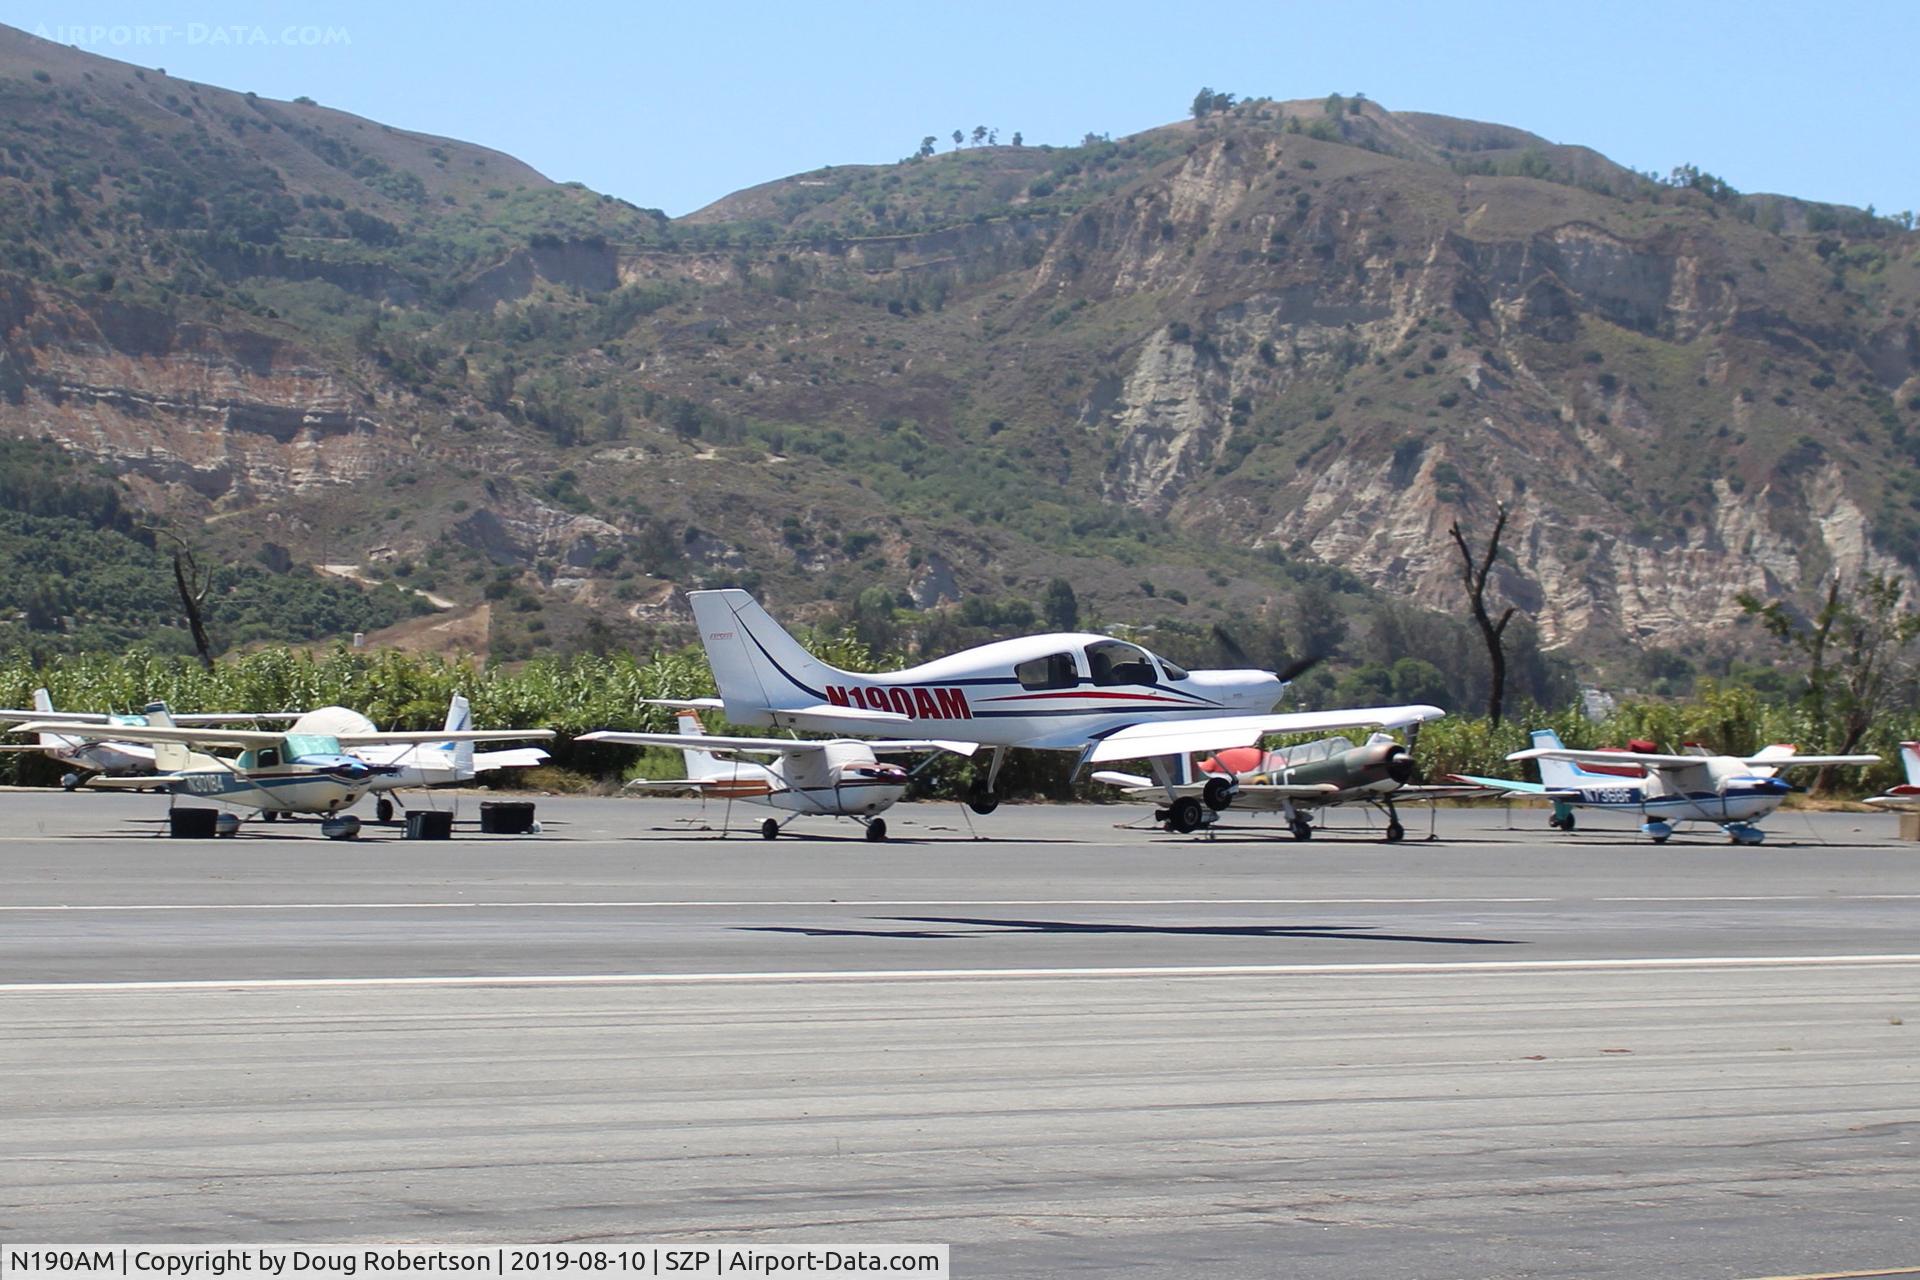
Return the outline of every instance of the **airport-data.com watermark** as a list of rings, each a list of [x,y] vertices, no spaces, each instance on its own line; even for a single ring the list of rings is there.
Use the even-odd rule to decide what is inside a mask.
[[[252,48],[284,46],[303,47],[349,46],[352,42],[349,28],[315,24],[270,25],[243,23],[189,22],[177,24],[129,24],[41,23],[32,29],[32,34],[57,43],[81,47],[109,47],[116,48],[182,46]]]

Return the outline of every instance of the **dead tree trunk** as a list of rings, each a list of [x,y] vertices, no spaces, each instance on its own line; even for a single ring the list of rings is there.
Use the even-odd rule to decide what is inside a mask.
[[[1487,646],[1490,664],[1488,715],[1494,726],[1501,724],[1504,698],[1505,664],[1503,633],[1516,610],[1510,605],[1495,622],[1489,614],[1485,599],[1488,581],[1508,517],[1504,503],[1499,508],[1496,523],[1483,555],[1476,560],[1456,519],[1449,531],[1463,558],[1463,576],[1473,616]]]
[[[204,621],[205,604],[213,582],[214,571],[211,567],[203,571],[185,540],[168,531],[160,531],[176,544],[172,554],[172,567],[177,589],[189,630],[203,666],[210,671],[214,666],[211,645]]]

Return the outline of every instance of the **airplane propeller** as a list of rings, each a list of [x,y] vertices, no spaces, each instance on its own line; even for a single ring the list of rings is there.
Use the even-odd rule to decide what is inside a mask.
[[[1229,661],[1240,668],[1251,668],[1259,665],[1224,625],[1215,622],[1211,629],[1212,638]],[[1282,684],[1291,682],[1325,661],[1327,654],[1306,656],[1291,663],[1276,673]]]
[[[1291,663],[1276,673],[1283,684],[1291,683],[1326,660],[1326,654],[1306,656]]]

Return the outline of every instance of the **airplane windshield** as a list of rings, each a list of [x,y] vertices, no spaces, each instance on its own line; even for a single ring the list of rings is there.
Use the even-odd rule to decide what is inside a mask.
[[[1145,650],[1117,640],[1103,640],[1087,646],[1086,653],[1092,680],[1095,685],[1121,685],[1125,684],[1150,685],[1156,682],[1155,671]]]
[[[336,737],[322,735],[296,734],[287,736],[284,740],[285,755],[290,759],[312,756],[339,755],[343,752]]]
[[[1175,663],[1161,656],[1158,660],[1166,679],[1171,682],[1184,680],[1189,677],[1189,672]]]

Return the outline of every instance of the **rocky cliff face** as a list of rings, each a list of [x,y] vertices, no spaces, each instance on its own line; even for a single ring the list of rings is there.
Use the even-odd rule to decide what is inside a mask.
[[[0,283],[5,299],[4,359],[10,372],[7,419],[17,433],[56,438],[125,472],[212,498],[247,504],[318,486],[366,481],[395,442],[384,439],[372,398],[300,344],[251,329],[177,319],[153,308],[112,301],[89,307],[16,280]]]

